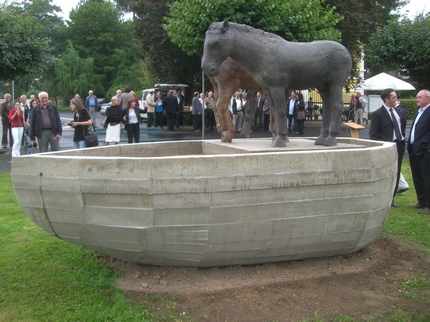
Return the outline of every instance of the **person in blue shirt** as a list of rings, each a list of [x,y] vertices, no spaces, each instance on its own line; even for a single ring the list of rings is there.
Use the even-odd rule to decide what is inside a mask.
[[[88,95],[85,101],[85,106],[89,112],[90,116],[91,116],[92,122],[96,128],[96,107],[98,106],[98,102],[97,98],[94,94],[92,90],[89,90],[89,97]]]

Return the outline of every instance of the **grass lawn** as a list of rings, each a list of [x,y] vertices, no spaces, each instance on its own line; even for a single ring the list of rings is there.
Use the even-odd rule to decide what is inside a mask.
[[[0,321],[152,321],[152,313],[143,307],[133,308],[131,304],[114,285],[114,278],[116,273],[105,267],[101,256],[78,245],[63,241],[48,234],[29,220],[18,203],[13,192],[9,173],[0,173],[0,198],[1,202],[0,219]]]
[[[0,173],[0,288],[0,321],[154,321],[151,308],[133,306],[125,297],[122,291],[117,289],[114,284],[115,275],[119,273],[107,268],[104,264],[104,256],[80,246],[53,237],[31,222],[20,207],[13,192],[9,173]],[[403,207],[391,210],[384,231],[384,238],[400,239],[412,243],[428,254],[430,244],[430,215],[418,215],[416,210],[407,208],[407,205],[417,203],[411,177],[410,169],[406,164],[402,172],[411,187],[410,191],[396,197],[396,202]],[[165,320],[181,321],[180,317],[168,316]],[[428,283],[429,279],[425,278],[424,283]]]

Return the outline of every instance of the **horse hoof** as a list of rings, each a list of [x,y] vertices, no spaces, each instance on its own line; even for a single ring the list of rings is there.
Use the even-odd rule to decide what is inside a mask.
[[[233,143],[232,142],[233,135],[232,134],[228,132],[224,132],[223,136],[225,140],[225,142],[229,143]]]
[[[317,145],[324,145],[325,141],[327,137],[321,136],[319,136],[316,140],[314,144]]]
[[[327,137],[324,142],[324,145],[327,146],[336,146],[337,144],[337,143],[334,137]]]
[[[272,142],[272,147],[284,147],[288,146],[286,144],[286,140],[281,139],[279,138],[275,138]]]

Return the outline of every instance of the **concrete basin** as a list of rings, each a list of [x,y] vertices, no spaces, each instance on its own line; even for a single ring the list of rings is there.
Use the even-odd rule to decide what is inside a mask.
[[[347,254],[364,248],[376,238],[381,231],[390,207],[396,174],[397,154],[395,144],[348,138],[337,138],[337,147],[314,146],[314,138],[292,138],[287,148],[271,148],[269,139],[237,140],[230,144],[217,140],[144,143],[35,154],[13,158],[11,175],[14,190],[19,202],[30,219],[52,235],[126,261],[156,265],[201,267],[251,264]]]

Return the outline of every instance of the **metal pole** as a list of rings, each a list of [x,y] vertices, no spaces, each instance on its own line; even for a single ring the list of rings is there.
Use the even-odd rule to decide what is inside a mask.
[[[202,69],[202,89],[203,99],[202,110],[203,108],[202,115],[202,140],[204,140],[205,124],[205,110],[204,108],[205,104],[204,99],[205,101],[205,83],[204,76],[204,72]]]

